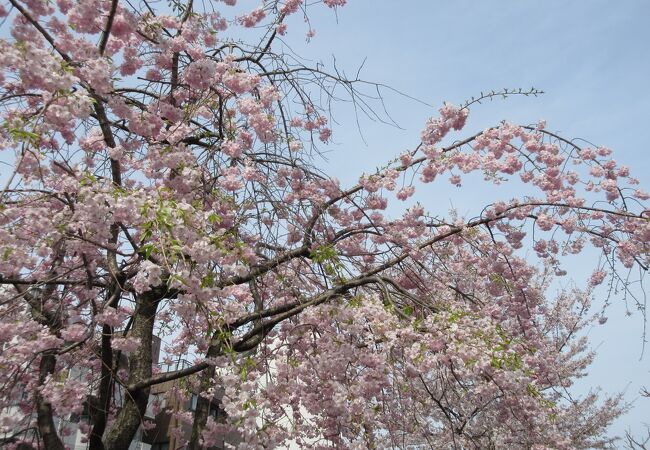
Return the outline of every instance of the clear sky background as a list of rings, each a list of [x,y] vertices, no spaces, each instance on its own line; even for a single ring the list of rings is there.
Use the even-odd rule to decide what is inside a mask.
[[[650,0],[588,0],[576,1],[546,0],[404,0],[351,0],[337,15],[324,8],[311,8],[310,18],[317,35],[307,46],[305,40],[306,26],[294,17],[285,40],[297,53],[331,67],[333,59],[351,78],[365,58],[361,78],[386,84],[437,107],[446,101],[458,104],[484,90],[535,87],[547,93],[540,97],[497,100],[473,107],[464,136],[506,120],[527,125],[546,118],[549,130],[612,148],[616,160],[629,166],[645,190],[650,190],[650,159],[648,155],[648,131],[650,127]],[[598,355],[587,378],[578,381],[574,389],[579,393],[600,385],[608,394],[624,391],[626,400],[634,402],[634,408],[611,427],[611,434],[621,436],[628,429],[641,434],[643,422],[650,422],[650,399],[640,398],[639,391],[644,385],[650,387],[650,348],[641,361],[643,320],[638,313],[627,318],[622,300],[618,296],[606,312],[608,323],[589,329],[591,345]],[[360,118],[361,137],[350,106],[336,105],[333,111],[338,123],[333,127],[335,145],[327,147],[327,171],[350,186],[363,171],[371,172],[404,150],[414,146],[427,118],[436,113],[435,109],[384,91],[387,108],[402,130]],[[490,188],[469,179],[460,190],[438,182],[418,198],[429,209],[440,213],[452,206],[468,216],[479,211],[486,202],[510,198],[514,193]],[[588,256],[575,262],[573,274],[578,282],[594,267]]]

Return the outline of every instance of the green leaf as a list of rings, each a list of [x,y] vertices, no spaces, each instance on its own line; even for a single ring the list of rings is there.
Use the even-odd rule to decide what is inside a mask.
[[[10,135],[15,141],[22,142],[26,142],[32,144],[36,144],[40,141],[40,137],[38,134],[22,129],[12,128],[8,130]]]
[[[200,285],[201,288],[204,288],[213,287],[214,285],[215,280],[214,273],[210,272],[206,276],[202,278]]]
[[[141,246],[141,250],[146,261],[147,260],[150,258],[150,257],[155,247],[154,246],[152,243],[150,243],[143,246]]]
[[[348,306],[351,307],[360,307],[362,304],[362,298],[359,296],[352,296],[348,301]]]

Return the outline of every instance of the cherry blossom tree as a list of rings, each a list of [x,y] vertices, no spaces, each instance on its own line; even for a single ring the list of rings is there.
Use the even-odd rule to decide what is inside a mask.
[[[265,0],[251,12],[232,0],[206,2],[90,0],[9,0],[0,7],[3,32],[0,39],[0,148],[3,160],[0,212],[0,409],[19,403],[20,414],[3,418],[2,431],[15,442],[55,450],[65,448],[55,418],[88,410],[83,430],[90,449],[126,450],[143,421],[153,386],[178,380],[172,395],[184,399],[199,392],[196,411],[169,411],[193,430],[180,438],[189,450],[214,446],[218,437],[236,430],[240,449],[296,445],[302,448],[406,448],[415,444],[433,448],[600,448],[609,445],[606,426],[625,409],[618,398],[574,397],[567,394],[574,378],[583,376],[592,358],[581,330],[600,317],[590,311],[596,285],[606,283],[625,292],[633,274],[648,271],[650,228],[644,193],[606,147],[583,147],[548,130],[543,122],[531,126],[502,123],[475,135],[459,135],[475,102],[457,106],[446,104],[425,124],[417,146],[398,155],[373,174],[359,174],[358,185],[346,187],[319,170],[319,151],[330,141],[329,107],[343,94],[372,114],[362,82],[302,61],[281,46],[290,15],[305,17],[305,26],[290,31],[314,36],[307,14],[311,8],[341,9],[347,0]],[[463,175],[482,172],[486,183],[519,183],[535,194],[492,202],[475,218],[431,216],[420,203],[388,215],[425,183],[461,183]],[[549,286],[566,274],[562,257],[589,247],[601,255],[587,286],[566,288],[554,296]],[[190,359],[191,365],[168,373],[154,365],[153,336],[163,338],[163,360]],[[217,393],[228,417],[216,422],[208,410]],[[83,377],[69,376],[83,366]]]

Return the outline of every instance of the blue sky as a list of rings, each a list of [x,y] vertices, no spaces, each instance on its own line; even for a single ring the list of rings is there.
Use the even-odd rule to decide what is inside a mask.
[[[542,97],[497,100],[472,108],[465,135],[505,120],[528,124],[545,118],[550,130],[612,148],[616,160],[629,166],[646,190],[650,189],[650,159],[648,155],[650,49],[649,2],[645,0],[615,2],[599,0],[566,1],[496,0],[412,0],[406,1],[352,0],[335,15],[323,8],[311,8],[310,17],[317,36],[307,45],[303,42],[307,27],[294,17],[286,40],[298,54],[331,65],[335,55],[337,66],[351,76],[365,59],[362,78],[385,84],[438,107],[446,100],[456,104],[489,89],[536,87],[546,92]],[[637,399],[633,409],[613,425],[610,433],[621,436],[628,427],[639,434],[650,416],[650,399],[638,398],[642,385],[650,386],[650,353],[641,360],[643,321],[639,313],[627,318],[621,298],[614,298],[607,312],[608,322],[588,331],[592,346],[598,354],[588,377],[576,383],[576,393],[598,385],[606,392],[625,391],[628,402]],[[334,108],[334,144],[327,148],[327,171],[350,185],[364,171],[370,172],[402,151],[417,144],[419,133],[428,117],[435,114],[435,109],[384,91],[387,108],[402,130],[364,119],[360,120],[361,139],[352,109],[344,104]],[[441,183],[417,200],[439,213],[453,206],[466,215],[479,210],[487,201],[509,197],[513,194],[469,182],[460,190]],[[578,280],[586,274],[592,261],[577,260],[574,274]]]

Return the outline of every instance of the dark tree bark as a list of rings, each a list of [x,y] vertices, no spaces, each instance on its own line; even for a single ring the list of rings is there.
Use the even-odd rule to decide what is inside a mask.
[[[130,336],[139,339],[140,347],[134,352],[129,355],[129,374],[127,385],[133,384],[152,376],[152,343],[154,320],[158,303],[167,293],[166,286],[160,286],[137,297],[136,309]],[[124,403],[113,425],[103,439],[104,450],[123,450],[128,448],[140,425],[146,411],[150,390],[150,386],[133,390],[126,390],[124,394]]]
[[[57,432],[53,417],[53,410],[51,404],[44,399],[40,390],[36,390],[37,423],[39,432],[47,450],[66,450]],[[56,357],[54,351],[48,351],[43,354],[39,367],[39,386],[42,386],[48,376],[54,373],[56,364]]]

